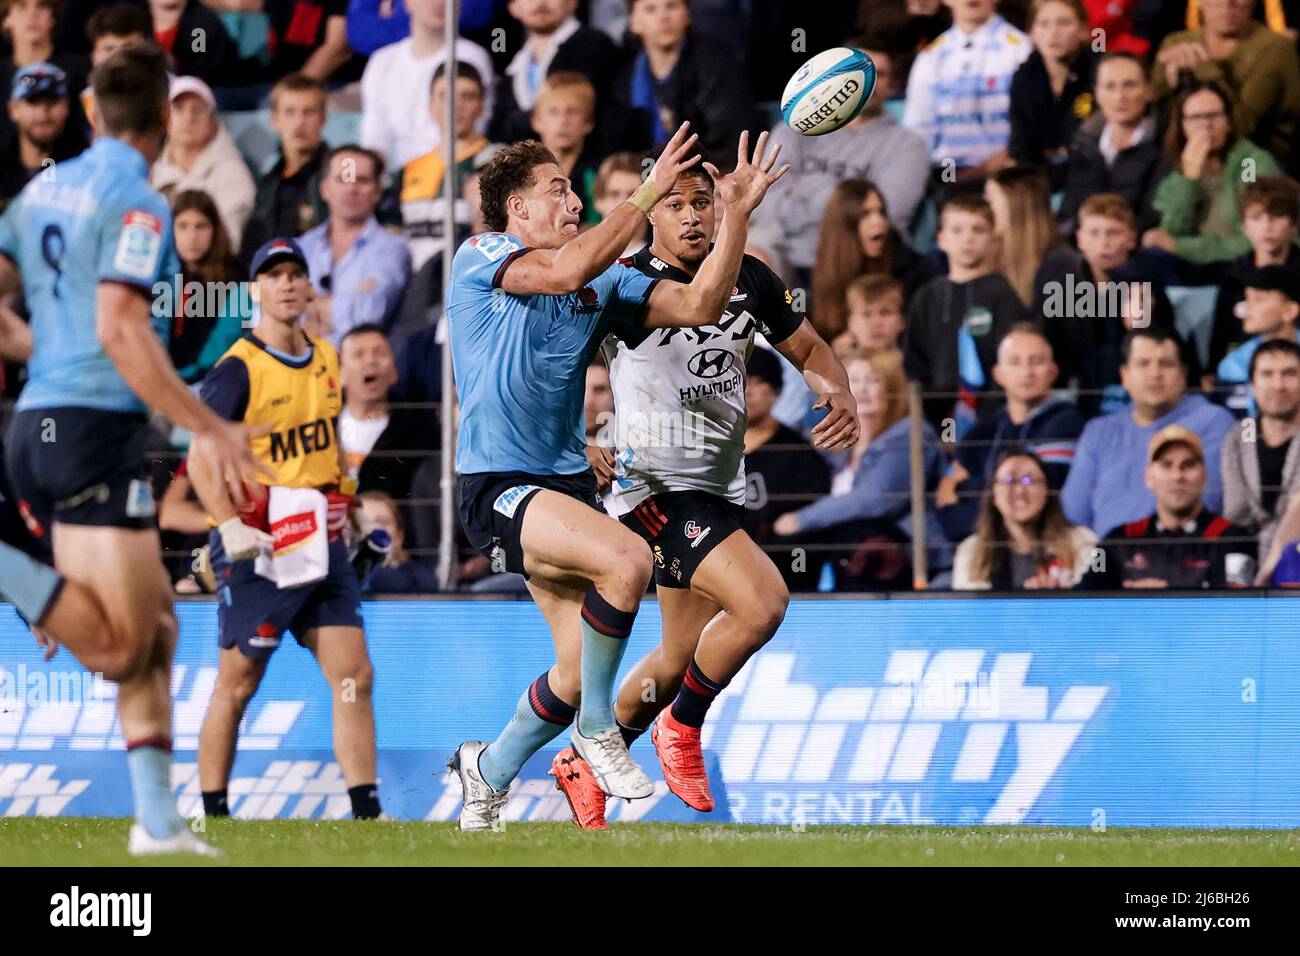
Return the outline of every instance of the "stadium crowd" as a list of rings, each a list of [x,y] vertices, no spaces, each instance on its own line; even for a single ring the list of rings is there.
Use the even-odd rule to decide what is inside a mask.
[[[504,144],[535,137],[554,153],[584,203],[583,223],[596,223],[640,186],[645,155],[689,119],[703,155],[725,169],[741,129],[771,128],[793,168],[752,217],[749,251],[785,278],[792,300],[845,361],[863,436],[854,449],[829,456],[811,449],[812,391],[776,351],[759,347],[747,365],[747,518],[793,590],[1191,588],[1300,585],[1300,185],[1299,3],[1282,0],[821,0],[461,0],[455,65],[447,62],[443,0],[0,0],[5,49],[0,57],[0,205],[91,143],[89,69],[126,42],[155,41],[173,60],[169,141],[150,178],[172,205],[180,274],[157,308],[181,377],[196,385],[247,327],[252,306],[239,291],[252,252],[272,236],[298,237],[316,294],[305,322],[340,349],[345,404],[338,426],[349,469],[360,481],[362,525],[389,530],[396,545],[369,583],[373,592],[429,592],[438,542],[443,259],[464,237],[483,230],[476,174]],[[842,44],[867,50],[878,71],[874,98],[852,123],[827,137],[799,137],[780,122],[777,102],[787,79],[813,53]],[[155,472],[160,518],[179,591],[211,589],[199,554],[208,526],[183,466],[185,434],[158,434]],[[614,407],[606,369],[588,372],[589,441],[602,443]],[[464,544],[457,569],[462,588],[517,589]],[[37,549],[0,475],[0,535]],[[443,195],[449,175],[457,230],[445,235]],[[911,541],[924,534],[927,574],[918,582]],[[3,395],[17,396],[24,370],[3,368]],[[913,421],[908,382],[920,386],[921,422]],[[443,137],[455,135],[455,169],[444,164]],[[456,109],[446,114],[448,73],[455,72]],[[913,510],[914,483],[923,486],[924,514]]]

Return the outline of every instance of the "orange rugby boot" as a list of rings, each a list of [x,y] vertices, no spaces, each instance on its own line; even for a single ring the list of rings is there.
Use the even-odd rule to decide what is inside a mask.
[[[652,726],[651,736],[669,789],[692,808],[702,812],[709,812],[715,809],[701,749],[701,730],[683,724],[674,718],[669,707],[660,713]]]
[[[600,788],[586,763],[576,752],[573,747],[568,747],[556,754],[548,773],[556,779],[556,788],[564,794],[570,806],[575,826],[585,830],[607,830],[608,826],[605,819],[606,795]]]

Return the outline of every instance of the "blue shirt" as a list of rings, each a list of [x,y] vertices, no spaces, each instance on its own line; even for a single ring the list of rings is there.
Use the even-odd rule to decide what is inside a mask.
[[[628,266],[616,263],[577,292],[566,295],[516,295],[499,288],[508,265],[529,250],[518,237],[504,233],[482,233],[462,242],[454,258],[447,307],[454,372],[461,406],[456,465],[461,474],[520,471],[540,475],[569,475],[587,470],[583,408],[586,369],[602,339],[616,326],[639,323],[655,280]]]
[[[378,323],[386,328],[395,314],[411,273],[411,259],[404,240],[386,230],[372,217],[340,261],[334,262],[328,233],[329,219],[297,238],[307,260],[310,277],[317,294],[330,296],[331,329],[325,337],[337,348],[343,336],[351,329],[366,323]]]
[[[97,336],[95,299],[98,285],[104,281],[131,284],[152,298],[155,283],[169,279],[181,270],[173,242],[171,214],[166,200],[148,186],[148,165],[140,152],[117,139],[102,137],[86,152],[35,177],[0,217],[0,251],[18,265],[31,318],[34,352],[28,364],[28,379],[17,404],[18,410],[67,406],[136,413],[145,409],[105,353]],[[154,310],[153,325],[163,343],[167,341],[169,317]]]
[[[1085,525],[1103,536],[1112,529],[1152,514],[1156,508],[1155,499],[1144,480],[1149,442],[1156,432],[1170,424],[1180,424],[1201,437],[1208,479],[1202,500],[1207,510],[1222,512],[1221,448],[1236,420],[1229,412],[1198,394],[1186,394],[1169,414],[1144,427],[1135,423],[1129,407],[1088,421],[1075,449],[1075,457],[1059,499],[1069,523]]]

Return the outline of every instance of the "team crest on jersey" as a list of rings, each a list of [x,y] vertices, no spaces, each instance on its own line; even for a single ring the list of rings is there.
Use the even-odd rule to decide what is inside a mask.
[[[584,287],[575,293],[577,300],[579,304],[577,310],[580,313],[589,313],[599,311],[600,306],[599,295],[596,290],[590,287]]]
[[[471,246],[481,253],[488,261],[495,262],[521,247],[510,237],[499,233],[486,233],[472,237],[469,241]]]
[[[701,529],[695,521],[691,520],[686,523],[684,530],[685,536],[690,542],[693,549],[697,547],[711,531],[711,526],[702,528]]]
[[[156,274],[162,249],[162,223],[158,218],[143,210],[135,210],[125,213],[113,263],[114,269],[121,274],[145,281],[151,281]]]

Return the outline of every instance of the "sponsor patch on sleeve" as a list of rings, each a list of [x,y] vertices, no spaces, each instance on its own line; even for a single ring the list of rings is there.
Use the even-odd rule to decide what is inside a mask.
[[[470,241],[471,246],[479,252],[490,262],[496,262],[521,247],[510,236],[498,233],[487,233],[475,236]]]
[[[143,210],[133,210],[125,214],[113,262],[114,269],[120,274],[149,283],[156,277],[162,251],[163,228],[160,219]]]

